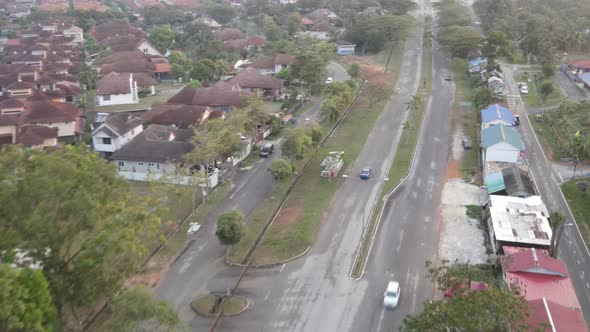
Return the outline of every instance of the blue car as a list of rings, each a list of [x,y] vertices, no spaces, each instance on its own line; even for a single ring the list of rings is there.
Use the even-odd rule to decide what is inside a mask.
[[[360,179],[366,180],[370,178],[371,170],[370,168],[363,168],[360,174]]]

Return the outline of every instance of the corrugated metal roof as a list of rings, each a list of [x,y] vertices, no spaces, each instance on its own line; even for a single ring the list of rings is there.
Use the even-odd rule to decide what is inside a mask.
[[[487,190],[487,194],[492,194],[501,191],[505,189],[504,179],[502,174],[503,173],[499,172],[498,173],[494,173],[489,175],[485,177],[485,183]]]
[[[528,325],[541,331],[546,331],[550,326],[553,331],[566,331],[587,332],[588,330],[582,315],[578,310],[568,308],[545,298],[528,302],[529,312]]]
[[[514,125],[515,122],[513,113],[509,109],[498,104],[493,104],[482,110],[481,111],[482,123],[486,123],[497,120],[501,120],[505,121],[509,125]]]
[[[525,150],[524,144],[520,135],[515,128],[501,124],[497,124],[499,125],[494,125],[482,130],[481,137],[482,135],[482,146],[486,148],[501,142],[506,142],[510,144],[521,151]]]

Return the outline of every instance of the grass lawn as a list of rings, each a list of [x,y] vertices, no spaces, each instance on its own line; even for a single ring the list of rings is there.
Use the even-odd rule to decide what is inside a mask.
[[[175,185],[160,183],[155,183],[135,181],[129,181],[132,191],[141,196],[149,196],[149,198],[155,199],[161,203],[159,212],[163,222],[173,222],[177,223],[182,221],[191,213],[193,204],[193,188],[189,186]],[[202,199],[202,191],[199,189],[195,191],[195,204],[199,205]]]
[[[547,79],[534,81],[529,82],[527,76],[518,76],[518,82],[524,82],[528,84],[529,92],[530,93],[521,95],[526,105],[530,107],[537,107],[554,105],[558,104],[563,101],[567,100],[567,97],[563,95],[559,86],[555,81],[554,78]],[[541,85],[545,82],[549,82],[554,86],[554,91],[544,100],[541,99],[539,90]]]
[[[584,178],[565,182],[562,184],[561,188],[571,210],[576,220],[578,226],[587,244],[590,244],[590,191],[582,192],[576,184],[576,182],[583,181],[590,181],[590,178]]]
[[[266,113],[271,114],[277,114],[281,112],[281,107],[283,103],[282,102],[268,101],[264,101],[263,107]]]
[[[468,82],[468,75],[463,67],[459,67],[453,66],[453,77],[455,85],[455,94],[452,112],[454,117],[459,117],[458,121],[461,126],[461,130],[464,136],[468,137],[472,142],[472,149],[463,151],[462,157],[460,162],[464,180],[471,183],[476,178],[480,171],[479,162],[480,128],[480,123],[478,117],[478,113],[472,106],[462,105],[461,102],[471,102],[471,97],[472,89]]]
[[[387,72],[399,73],[399,69],[401,65],[404,49],[405,42],[400,42],[398,45],[394,46],[391,56],[390,62]],[[373,60],[379,64],[385,66],[387,63],[387,58],[388,60],[390,49],[391,51],[390,45],[387,45],[384,50],[372,56]]]
[[[537,122],[536,115],[529,115],[529,119],[532,125],[534,131],[548,159],[553,160],[559,160],[561,157],[561,150],[552,132],[550,124],[552,120],[547,112],[544,117],[542,122]]]

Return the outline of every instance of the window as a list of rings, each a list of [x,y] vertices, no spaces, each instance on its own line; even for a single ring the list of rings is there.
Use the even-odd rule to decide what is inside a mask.
[[[142,166],[145,164],[142,162],[138,162],[137,164],[138,166]]]
[[[131,135],[134,135],[134,130],[132,130],[131,133]]]
[[[160,169],[159,164],[156,164],[156,168],[159,169]]]
[[[109,145],[111,144],[111,138],[102,138],[102,144]]]
[[[111,100],[111,96],[109,95],[103,95],[103,100],[105,101],[109,101]]]
[[[118,164],[119,167],[124,167],[125,166],[125,162],[123,161],[119,161]]]
[[[155,165],[152,163],[148,163],[148,167],[152,167]]]
[[[148,48],[143,48],[143,52],[146,53],[148,53],[149,52]]]

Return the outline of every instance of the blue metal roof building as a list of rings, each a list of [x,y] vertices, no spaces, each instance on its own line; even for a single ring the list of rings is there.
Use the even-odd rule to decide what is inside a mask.
[[[509,126],[515,126],[515,118],[511,110],[498,104],[493,104],[482,110],[481,109],[482,129],[498,124],[503,124]]]

